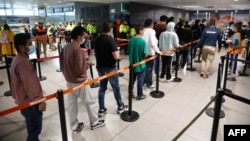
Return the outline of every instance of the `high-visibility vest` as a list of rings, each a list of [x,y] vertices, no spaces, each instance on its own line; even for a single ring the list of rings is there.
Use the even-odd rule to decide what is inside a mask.
[[[42,29],[38,27],[35,29],[37,29],[37,33],[44,33],[41,35],[36,34],[36,38],[37,40],[46,41],[47,40],[46,29],[43,27]]]
[[[121,33],[125,33],[129,32],[130,29],[128,25],[121,24],[119,28],[119,32]]]

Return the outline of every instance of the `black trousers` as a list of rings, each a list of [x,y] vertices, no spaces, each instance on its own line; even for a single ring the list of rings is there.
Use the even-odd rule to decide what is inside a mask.
[[[166,76],[166,78],[167,80],[171,79],[171,68],[172,60],[172,56],[161,56],[162,60],[162,65],[160,78],[164,78],[165,74]]]

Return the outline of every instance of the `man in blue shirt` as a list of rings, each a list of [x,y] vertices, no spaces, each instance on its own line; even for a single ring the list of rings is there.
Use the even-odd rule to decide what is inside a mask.
[[[212,19],[210,21],[210,27],[206,28],[203,32],[201,36],[201,38],[198,44],[198,47],[201,48],[202,48],[202,66],[201,77],[206,78],[208,78],[209,73],[209,69],[211,64],[214,59],[216,47],[217,40],[218,41],[219,48],[218,51],[219,53],[221,49],[221,34],[220,30],[215,27],[215,21],[216,20]]]

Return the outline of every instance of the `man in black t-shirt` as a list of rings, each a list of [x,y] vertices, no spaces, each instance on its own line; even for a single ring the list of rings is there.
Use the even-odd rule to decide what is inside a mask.
[[[111,23],[107,22],[103,22],[102,34],[97,37],[96,38],[94,42],[94,46],[96,58],[96,66],[98,73],[99,77],[100,77],[111,72],[116,70],[116,62],[120,57],[119,51],[117,47],[117,45],[115,41],[111,36],[112,31],[113,29]],[[100,80],[100,86],[98,94],[99,96],[99,109],[98,116],[100,117],[104,116],[107,112],[107,108],[106,110],[105,105],[104,99],[105,97],[105,92],[107,88],[107,84],[109,80],[112,87],[115,98],[118,106],[117,113],[120,114],[125,110],[125,107],[122,101],[120,90],[119,82],[119,78],[117,74],[110,77]]]

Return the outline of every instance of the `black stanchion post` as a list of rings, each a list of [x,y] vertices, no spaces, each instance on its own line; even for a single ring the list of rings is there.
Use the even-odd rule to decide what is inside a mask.
[[[100,87],[99,86],[99,82],[95,82],[97,83],[93,83],[89,86],[92,88]],[[92,62],[90,65],[90,70],[91,78],[94,79],[93,71]],[[89,42],[89,46],[87,52],[88,52],[88,56],[92,55],[91,54],[91,47]]]
[[[11,88],[10,72],[10,68],[11,60],[12,58],[7,57],[7,55],[4,55],[5,59],[6,70],[7,72],[7,76],[9,84],[9,86],[10,90],[6,91],[4,94],[4,96],[11,96],[12,95]]]
[[[227,53],[227,57],[226,58],[225,57],[226,61],[224,72],[224,76],[223,89],[225,91],[232,93],[232,91],[226,88],[227,84],[228,68],[229,66],[229,53]]]
[[[62,141],[66,141],[68,140],[67,135],[66,119],[65,114],[64,98],[63,91],[64,90],[61,89],[57,90],[58,101],[59,111],[60,119],[61,129],[62,137]]]
[[[188,71],[196,71],[196,68],[193,68],[193,42],[192,40],[191,47],[190,55],[191,57],[190,68],[187,68]]]
[[[179,62],[179,50],[177,50],[176,53],[176,59],[175,72],[175,79],[174,77],[173,82],[180,82],[183,80],[180,78],[178,78]]]
[[[216,141],[217,139],[217,135],[219,123],[221,109],[222,103],[223,92],[225,92],[221,89],[220,88],[217,92],[217,96],[216,100],[215,105],[214,117],[212,130],[211,141]]]
[[[119,71],[120,68],[120,63],[121,59],[118,59],[117,62],[117,67]],[[121,72],[120,71],[118,75],[121,77],[125,76],[123,75],[125,74]],[[118,50],[120,50],[120,47],[118,47]]]
[[[0,80],[0,85],[3,85],[5,83],[1,81]]]
[[[164,92],[160,91],[159,90],[159,65],[157,65],[156,80],[156,90],[151,92],[150,93],[151,96],[155,98],[161,98],[165,95]],[[156,58],[159,63],[159,59],[160,55],[158,54],[157,54],[157,58]]]
[[[246,62],[244,66],[243,71],[238,71],[239,75],[242,76],[249,76],[249,72],[248,74],[246,71],[248,64],[249,63]],[[247,55],[248,57],[249,55],[249,45],[246,49],[246,56],[245,60],[247,61]],[[250,45],[250,40],[249,43]]]
[[[124,111],[120,116],[123,121],[132,122],[133,122],[139,119],[139,115],[136,111],[132,111],[132,101],[133,89],[132,91],[133,87],[133,76],[134,74],[133,65],[130,65],[129,68],[130,68],[129,73],[129,100],[128,111]]]
[[[62,50],[62,37],[59,38],[58,49],[58,54],[59,56]],[[61,72],[61,67],[60,60],[60,56],[59,58],[59,68],[56,69],[56,72]]]
[[[48,79],[44,76],[42,76],[41,71],[40,60],[39,62],[40,57],[40,53],[38,48],[39,48],[38,44],[38,40],[37,39],[37,43],[36,52],[38,61],[37,59],[37,64],[38,70],[37,68],[39,76],[39,80],[42,81]]]
[[[10,42],[11,48],[11,55],[13,56],[14,55],[13,46],[13,42]]]
[[[223,65],[224,64],[220,63],[218,69],[217,81],[216,88],[216,93],[217,95],[217,90],[221,88],[221,76],[223,71],[222,70]],[[214,117],[214,108],[209,108],[206,110],[206,114],[211,117]],[[225,112],[221,110],[220,113],[220,118],[224,118],[225,116]],[[225,102],[225,101],[222,97],[222,103]],[[214,96],[212,96],[211,99],[214,99]]]

